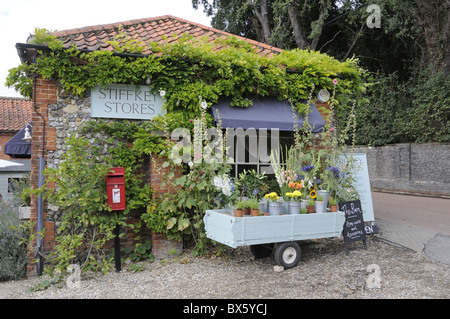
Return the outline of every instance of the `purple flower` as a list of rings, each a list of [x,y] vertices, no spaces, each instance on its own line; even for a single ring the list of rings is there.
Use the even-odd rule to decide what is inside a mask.
[[[304,167],[301,169],[305,172],[308,172],[313,169],[314,169],[314,165],[308,165]]]
[[[337,167],[331,166],[333,167],[327,167],[328,170],[333,173],[333,174],[335,178],[339,178],[340,176],[340,171]]]

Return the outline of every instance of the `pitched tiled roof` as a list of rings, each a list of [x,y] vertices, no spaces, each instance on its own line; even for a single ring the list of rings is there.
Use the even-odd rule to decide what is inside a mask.
[[[217,38],[221,37],[236,36],[229,33],[216,29],[169,15],[157,17],[138,19],[110,24],[99,25],[67,30],[53,32],[52,34],[61,40],[65,47],[70,47],[73,43],[78,49],[95,50],[113,50],[113,47],[106,42],[114,40],[118,33],[119,26],[122,26],[122,30],[131,37],[144,43],[153,42],[159,42],[172,43],[177,42],[180,37],[187,33],[197,38],[208,37],[208,41],[213,41]],[[238,37],[247,41],[255,46],[261,55],[271,55],[280,53],[282,50],[260,42],[241,37]],[[151,54],[150,50],[146,49],[142,54]],[[167,40],[162,38],[167,36]]]
[[[32,101],[21,98],[0,97],[0,132],[15,132],[19,131],[25,127],[31,121],[32,115]]]

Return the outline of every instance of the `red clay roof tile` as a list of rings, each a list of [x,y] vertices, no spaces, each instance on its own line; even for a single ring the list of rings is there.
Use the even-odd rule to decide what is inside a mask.
[[[91,26],[67,30],[53,32],[52,34],[61,40],[65,47],[69,47],[74,43],[78,49],[95,50],[100,48],[104,50],[113,50],[113,48],[107,41],[113,40],[117,34],[117,30],[121,25],[123,31],[138,41],[146,42],[150,41],[157,42],[164,42],[163,36],[168,37],[170,42],[176,41],[181,35],[186,33],[198,37],[208,36],[209,41],[213,41],[219,37],[236,36],[226,32],[173,16],[167,15],[144,19],[138,19],[127,21],[101,25]],[[262,55],[271,55],[280,53],[282,50],[263,43],[241,37],[238,37],[251,43],[257,48],[257,52]],[[142,54],[149,54],[152,52],[148,49]],[[172,38],[173,33],[177,35],[173,40]]]
[[[25,127],[25,125],[31,122],[32,114],[32,101],[21,98],[4,97],[0,97],[0,132],[15,132],[19,131]]]

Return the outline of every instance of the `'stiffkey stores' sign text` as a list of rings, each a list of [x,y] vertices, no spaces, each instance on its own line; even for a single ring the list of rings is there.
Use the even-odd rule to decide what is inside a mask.
[[[96,86],[92,89],[91,96],[91,117],[110,118],[133,119],[149,120],[163,113],[163,102],[162,98],[158,92],[147,86],[142,86],[138,88],[136,86],[117,84],[111,84],[104,87],[100,86]]]

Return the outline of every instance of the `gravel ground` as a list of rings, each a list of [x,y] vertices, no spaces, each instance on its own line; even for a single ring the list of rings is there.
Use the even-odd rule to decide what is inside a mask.
[[[34,278],[11,282],[0,283],[0,298],[15,299],[34,299],[38,298],[67,299],[99,299],[122,298],[126,299],[155,298],[170,299],[185,298],[252,299],[256,298],[275,299],[291,299],[302,298],[323,299],[327,298],[344,299],[376,299],[383,298],[446,299],[450,298],[450,266],[433,261],[424,255],[408,249],[387,244],[370,237],[367,243],[368,249],[364,250],[360,241],[350,245],[350,255],[346,255],[342,239],[326,239],[321,242],[301,242],[302,256],[297,267],[279,272],[274,269],[275,264],[273,256],[255,260],[247,247],[240,247],[220,257],[192,257],[187,250],[178,258],[165,263],[157,262],[143,262],[144,271],[134,273],[123,270],[119,273],[112,271],[106,275],[95,273],[82,274],[80,287],[68,287],[65,282],[61,285],[52,284],[47,290],[26,293],[27,289],[40,283],[44,278]],[[374,285],[370,278],[375,274],[367,272],[368,266],[373,264],[379,265],[380,288],[366,288],[367,283]]]

